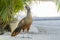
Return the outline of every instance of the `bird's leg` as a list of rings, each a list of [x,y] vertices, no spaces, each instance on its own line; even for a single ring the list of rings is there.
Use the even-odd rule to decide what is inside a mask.
[[[28,34],[30,27],[26,28],[27,30],[26,37],[29,38],[30,38],[29,34]]]
[[[29,31],[30,27],[27,28],[27,34]]]
[[[23,27],[23,31],[24,33],[24,29]]]
[[[32,35],[30,34],[28,34],[30,27],[27,28],[27,32],[26,35],[27,33],[27,38],[32,38]]]
[[[23,33],[25,29],[23,27],[22,29]],[[24,37],[24,32],[22,37],[23,39]]]

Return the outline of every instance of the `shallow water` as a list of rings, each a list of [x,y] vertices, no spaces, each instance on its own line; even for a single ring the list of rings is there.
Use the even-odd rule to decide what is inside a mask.
[[[60,34],[60,20],[49,20],[45,21],[47,20],[43,21],[42,20],[40,21],[33,21],[32,26],[36,27],[38,30],[39,31],[45,31],[49,33],[55,33]]]
[[[32,25],[35,26],[39,26],[52,28],[56,28],[60,28],[60,20],[46,20],[44,21],[33,21]],[[54,27],[52,27],[52,26],[53,26]]]

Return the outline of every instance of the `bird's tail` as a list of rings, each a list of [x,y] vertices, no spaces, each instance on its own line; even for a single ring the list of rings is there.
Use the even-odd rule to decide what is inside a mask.
[[[21,30],[21,29],[22,28],[18,27],[12,32],[11,36],[15,36],[19,34]]]

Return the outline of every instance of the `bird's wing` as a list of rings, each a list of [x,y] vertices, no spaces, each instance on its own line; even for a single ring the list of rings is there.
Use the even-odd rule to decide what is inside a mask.
[[[26,18],[24,18],[19,22],[17,27],[21,27],[25,25],[25,21],[23,20]]]
[[[21,29],[25,24],[24,18],[25,19],[24,17],[18,24],[17,28],[12,32],[11,36],[15,36],[20,33]]]

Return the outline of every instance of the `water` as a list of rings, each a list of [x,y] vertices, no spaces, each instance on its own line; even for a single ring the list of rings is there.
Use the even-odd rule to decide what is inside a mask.
[[[49,34],[60,34],[60,20],[42,20],[38,21],[33,21],[32,26],[36,27],[40,33],[42,30],[43,32],[47,32]]]
[[[55,28],[60,28],[60,20],[44,20],[46,21],[42,20],[44,21],[33,21],[33,24],[31,25],[37,26],[48,27],[49,27],[52,28],[50,27]]]

